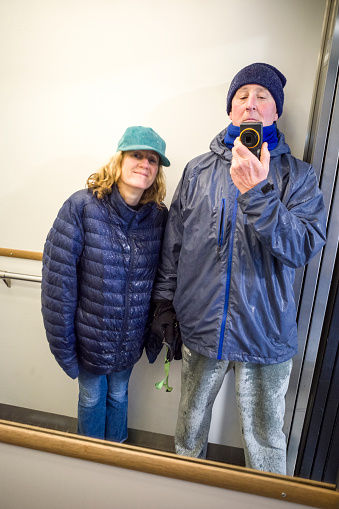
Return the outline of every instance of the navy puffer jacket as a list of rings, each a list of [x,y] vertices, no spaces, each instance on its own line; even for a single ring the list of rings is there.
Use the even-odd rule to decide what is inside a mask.
[[[131,209],[122,198],[115,185],[111,194],[100,201],[90,190],[82,190],[75,193],[64,203],[49,233],[44,247],[42,276],[42,312],[49,345],[58,363],[70,377],[77,378],[80,364],[89,372],[100,375],[123,370],[134,365],[142,354],[148,317],[150,297],[157,268],[160,248],[168,212],[165,206],[161,208],[152,202],[141,206],[138,210]]]
[[[326,216],[323,198],[312,166],[292,156],[282,133],[278,132],[279,142],[277,147],[270,152],[270,169],[267,179],[240,196],[230,176],[232,154],[223,141],[226,133],[225,129],[212,140],[209,152],[189,161],[173,198],[167,223],[158,275],[154,290],[154,298],[172,300],[180,326],[182,340],[187,347],[209,358],[268,364],[280,363],[290,359],[297,351],[296,309],[293,288],[295,269],[308,263],[325,243]]]

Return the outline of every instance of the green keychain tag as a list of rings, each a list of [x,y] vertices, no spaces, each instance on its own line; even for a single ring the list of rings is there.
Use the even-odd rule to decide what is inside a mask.
[[[166,388],[166,392],[171,392],[173,389],[173,387],[169,387],[168,383],[169,377],[170,362],[166,357],[165,362],[165,378],[161,381],[155,384],[156,389],[160,389],[164,386]],[[166,355],[167,357],[167,352]]]

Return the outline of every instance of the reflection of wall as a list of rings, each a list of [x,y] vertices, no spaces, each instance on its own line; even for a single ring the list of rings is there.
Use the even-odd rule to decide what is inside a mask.
[[[0,443],[1,491],[0,499],[3,509],[47,509],[73,508],[78,509],[136,509],[160,508],[165,509],[204,509],[208,507],[215,509],[251,509],[258,507],[262,509],[283,509],[287,502],[271,498],[184,481],[145,473],[53,454]],[[288,502],[288,509],[307,509],[309,506]]]
[[[3,51],[1,55],[1,95],[2,132],[1,167],[5,179],[0,192],[0,244],[4,247],[42,251],[45,237],[61,204],[71,193],[84,186],[87,177],[113,154],[119,137],[127,126],[135,124],[152,125],[166,140],[172,166],[166,171],[168,183],[168,205],[186,162],[192,157],[207,150],[212,137],[230,122],[225,113],[225,98],[229,83],[238,69],[254,61],[266,61],[279,67],[287,75],[286,102],[283,118],[278,122],[296,156],[302,157],[318,54],[325,0],[286,0],[279,2],[268,0],[243,0],[239,9],[235,1],[227,0],[159,2],[155,0],[121,2],[100,0],[56,2],[5,0],[1,3],[0,32]],[[5,346],[5,355],[0,356],[1,402],[76,416],[77,384],[66,377],[54,361],[48,350],[41,323],[38,284],[13,282],[11,290],[0,284],[2,342]],[[156,391],[153,384],[163,377],[162,359],[150,367],[144,358],[136,367],[131,383],[130,427],[173,434],[180,388],[180,363],[172,367],[171,382],[175,389],[171,394]],[[210,438],[212,442],[240,445],[232,378],[225,384],[218,398]],[[0,258],[2,270],[39,274],[40,263]]]

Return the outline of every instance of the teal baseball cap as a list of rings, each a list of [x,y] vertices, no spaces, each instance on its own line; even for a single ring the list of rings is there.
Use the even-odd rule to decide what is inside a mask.
[[[155,152],[160,156],[161,164],[166,167],[170,166],[170,162],[165,155],[166,143],[152,128],[140,126],[131,126],[133,127],[128,127],[118,143],[117,151],[142,150],[151,150]]]

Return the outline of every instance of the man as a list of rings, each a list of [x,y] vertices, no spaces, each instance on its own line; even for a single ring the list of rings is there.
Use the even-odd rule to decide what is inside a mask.
[[[205,458],[213,404],[227,372],[231,368],[235,369],[236,393],[247,467],[286,474],[286,438],[282,430],[285,408],[285,398],[292,366],[292,358],[297,352],[296,310],[293,289],[295,269],[308,263],[325,243],[325,213],[323,200],[312,166],[293,157],[283,135],[274,123],[282,115],[286,78],[279,70],[269,64],[255,63],[241,69],[231,82],[227,98],[227,111],[232,123],[211,141],[210,152],[189,161],[173,198],[166,229],[159,271],[153,294],[156,304],[153,332],[165,336],[165,342],[170,345],[169,356],[173,357],[175,324],[178,320],[183,343],[182,391],[175,437],[177,454]],[[254,121],[262,122],[264,140],[259,159],[239,141],[240,123]]]

